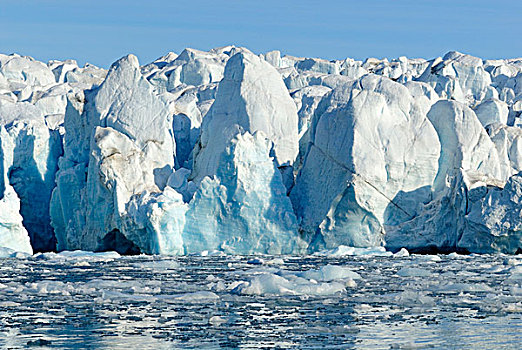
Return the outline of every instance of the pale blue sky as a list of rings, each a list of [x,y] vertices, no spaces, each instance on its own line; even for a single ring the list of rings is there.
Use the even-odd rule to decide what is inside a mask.
[[[88,62],[107,67],[118,58],[128,53],[135,53],[143,64],[169,51],[180,52],[185,46],[204,50],[229,44],[245,46],[257,53],[278,49],[284,53],[298,56],[321,57],[329,59],[402,56],[430,58],[441,55],[450,50],[456,50],[487,58],[515,57],[522,56],[522,0],[358,0],[315,0],[286,1],[282,0],[232,0],[228,1],[208,0],[167,1],[153,0],[90,0],[86,1],[60,0],[0,0],[0,52],[29,55],[41,60],[75,58],[81,64]]]

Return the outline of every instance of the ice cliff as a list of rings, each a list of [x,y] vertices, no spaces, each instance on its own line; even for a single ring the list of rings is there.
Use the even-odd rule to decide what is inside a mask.
[[[188,48],[178,55],[171,52],[144,66],[132,54],[119,59],[107,70],[88,64],[80,68],[74,60],[41,62],[25,56],[0,54],[0,246],[24,252],[79,249],[95,251],[115,250],[125,254],[186,254],[217,250],[232,254],[300,254],[342,246],[365,247],[383,246],[393,251],[401,249],[424,252],[518,253],[522,248],[522,59],[485,60],[453,51],[432,60],[400,58],[395,59],[335,60],[282,56],[279,50],[257,55],[244,48],[229,46],[205,52]]]

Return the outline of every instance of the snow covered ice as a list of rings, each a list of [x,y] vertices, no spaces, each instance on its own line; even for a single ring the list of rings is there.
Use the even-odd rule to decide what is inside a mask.
[[[361,249],[386,254],[404,249],[419,252],[516,253],[522,250],[520,194],[522,103],[522,59],[487,60],[453,51],[431,60],[414,58],[346,60],[292,57],[273,51],[257,55],[245,48],[228,46],[205,51],[190,49],[167,54],[143,66],[131,53],[115,62],[108,70],[88,64],[80,68],[74,60],[41,62],[25,56],[0,54],[0,247],[24,253],[72,250],[178,255],[211,252],[234,254],[300,254],[330,251],[345,257]],[[269,272],[275,290],[289,290],[296,294],[313,287],[300,277]],[[297,280],[303,282],[299,287],[288,287]],[[241,290],[260,290],[243,286]]]

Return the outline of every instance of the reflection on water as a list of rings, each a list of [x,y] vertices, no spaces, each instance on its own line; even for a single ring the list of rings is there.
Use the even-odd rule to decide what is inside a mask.
[[[150,349],[205,348],[300,348],[365,349],[460,348],[519,348],[522,331],[522,258],[503,256],[420,256],[398,257],[370,256],[330,257],[262,257],[202,256],[167,258],[145,256],[119,257],[114,254],[65,256],[48,254],[19,259],[2,259],[0,266],[0,347],[14,349],[31,347],[40,348]],[[296,272],[319,268],[328,264],[344,266],[361,276],[354,279],[345,276],[314,273],[318,280]],[[254,280],[265,281],[261,289],[255,286]],[[293,288],[297,283],[301,289]]]

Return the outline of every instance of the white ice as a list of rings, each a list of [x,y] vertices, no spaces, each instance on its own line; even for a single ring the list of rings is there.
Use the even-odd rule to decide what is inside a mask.
[[[22,252],[82,249],[92,251],[115,250],[124,254],[195,254],[203,251],[236,254],[315,253],[338,255],[389,255],[398,250],[397,258],[408,258],[408,251],[440,252],[515,253],[521,250],[519,194],[519,174],[522,169],[522,59],[485,60],[454,51],[433,59],[407,58],[357,60],[349,58],[338,60],[290,56],[273,51],[257,55],[245,48],[228,46],[205,51],[186,49],[178,54],[171,52],[143,66],[130,54],[115,62],[108,70],[88,64],[80,68],[75,60],[40,62],[28,56],[0,54],[0,246]]]

